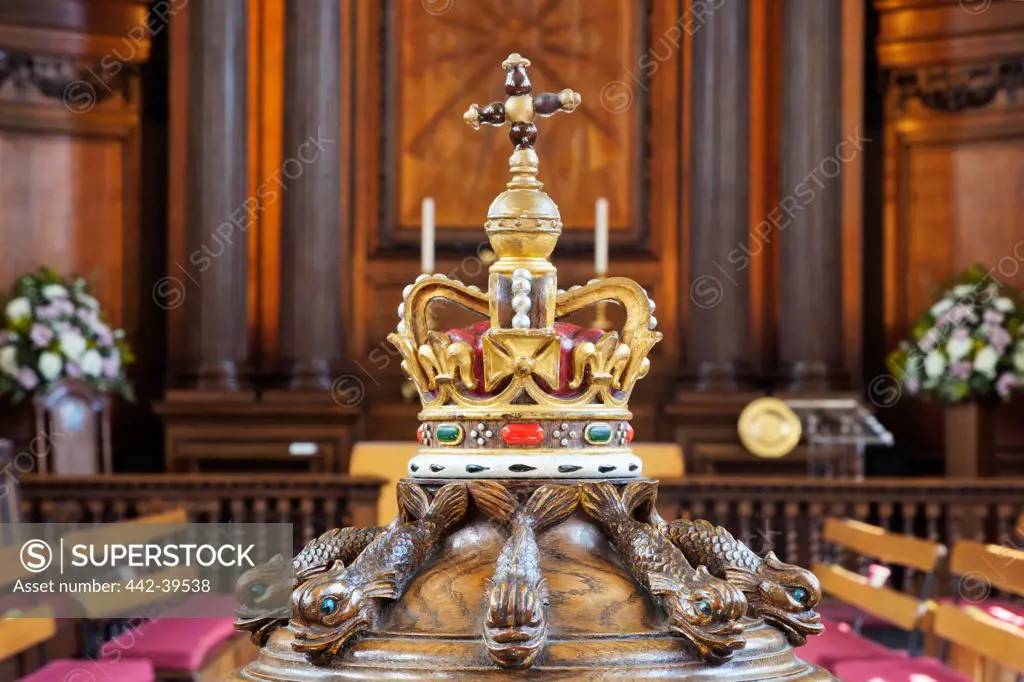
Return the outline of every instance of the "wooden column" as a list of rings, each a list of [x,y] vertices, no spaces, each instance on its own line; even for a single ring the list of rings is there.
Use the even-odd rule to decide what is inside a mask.
[[[202,390],[239,390],[246,381],[248,356],[247,337],[247,230],[251,219],[247,211],[247,0],[208,0],[191,4],[189,31],[188,135],[188,217],[186,229],[187,250],[196,287],[185,296],[185,328],[184,341],[187,382]]]
[[[844,136],[841,129],[842,83],[842,8],[839,2],[808,2],[804,0],[786,0],[783,12],[783,66],[781,162],[782,176],[779,210],[780,252],[779,348],[782,367],[791,390],[821,391],[838,386],[843,370],[842,284],[843,280],[841,196],[842,153],[836,151]]]
[[[693,36],[692,59],[692,104],[690,218],[689,260],[691,277],[687,356],[690,373],[696,376],[697,387],[709,390],[734,390],[746,381],[750,371],[749,314],[750,297],[749,218],[749,90],[748,69],[750,10],[748,2],[738,2],[727,11],[715,12]]]
[[[329,389],[342,349],[340,326],[340,273],[341,197],[340,136],[341,117],[340,4],[337,0],[286,0],[284,95],[288,105],[283,128],[284,170],[288,189],[282,200],[280,352],[289,386],[298,389]]]

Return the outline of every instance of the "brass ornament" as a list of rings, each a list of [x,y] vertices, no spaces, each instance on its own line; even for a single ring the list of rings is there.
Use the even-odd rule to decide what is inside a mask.
[[[353,638],[369,629],[377,621],[383,601],[400,599],[406,588],[445,534],[462,519],[467,510],[468,496],[465,484],[450,484],[442,487],[431,502],[420,486],[405,481],[398,483],[399,519],[360,553],[353,563],[346,567],[338,560],[325,572],[299,585],[292,594],[292,616],[290,627],[295,634],[293,649],[321,661],[330,660],[346,647]]]
[[[497,560],[494,574],[488,582],[487,611],[484,621],[483,637],[490,659],[503,668],[521,669],[530,667],[545,645],[547,634],[547,623],[544,607],[547,601],[547,586],[541,572],[537,535],[567,519],[576,510],[580,490],[575,486],[542,485],[533,492],[526,504],[521,506],[512,492],[496,481],[471,481],[468,485],[474,500],[483,513],[496,520],[507,529],[508,537]]]
[[[763,397],[753,401],[745,407],[738,420],[738,432],[742,443],[754,455],[764,458],[781,458],[788,454],[799,444],[802,434],[802,425],[798,416],[782,400],[772,397]]]
[[[695,521],[684,519],[669,523],[663,520],[652,506],[649,512],[650,523],[662,531],[673,544],[678,547],[692,564],[706,566],[709,572],[739,588],[746,596],[751,616],[761,618],[784,633],[794,647],[805,645],[807,636],[820,634],[824,628],[814,608],[820,602],[822,594],[819,581],[811,571],[779,561],[772,551],[763,560],[725,529],[699,519]]]
[[[288,622],[289,611],[267,613],[266,603],[276,603],[279,595],[288,593],[316,574],[324,572],[337,562],[346,565],[352,561],[385,529],[347,527],[333,529],[310,541],[292,561],[292,580],[288,581],[283,558],[279,555],[266,562],[247,571],[239,578],[236,588],[237,609],[235,627],[239,630],[249,632],[251,641],[258,646],[265,644],[272,631]]]
[[[644,586],[668,616],[669,627],[692,646],[699,655],[712,662],[724,662],[745,645],[741,617],[747,612],[747,602],[742,592],[722,579],[712,576],[703,565],[693,568],[682,553],[655,527],[634,518],[634,513],[641,507],[653,506],[658,484],[648,481],[637,481],[626,485],[620,494],[611,483],[604,482],[584,484],[582,506],[605,530],[615,549],[637,581]]]

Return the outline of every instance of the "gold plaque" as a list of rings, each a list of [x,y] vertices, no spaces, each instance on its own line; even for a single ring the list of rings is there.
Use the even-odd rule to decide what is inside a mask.
[[[802,434],[802,426],[799,418],[781,399],[770,397],[755,399],[741,413],[738,423],[738,433],[743,444],[754,455],[765,458],[781,458],[790,453],[799,442]]]

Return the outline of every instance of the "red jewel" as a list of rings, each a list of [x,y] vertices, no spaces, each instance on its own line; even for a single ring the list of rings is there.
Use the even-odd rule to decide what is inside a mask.
[[[631,424],[626,423],[626,440],[627,444],[632,442],[634,437],[634,429]]]
[[[514,423],[505,425],[502,430],[502,439],[507,445],[514,446],[532,446],[541,444],[544,440],[544,432],[542,427],[536,423]]]
[[[418,442],[422,444],[424,441],[424,429],[425,425],[421,424],[417,430],[416,434]]]

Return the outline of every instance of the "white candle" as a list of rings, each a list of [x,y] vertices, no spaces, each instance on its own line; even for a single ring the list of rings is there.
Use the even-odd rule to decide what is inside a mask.
[[[595,206],[595,270],[597,275],[603,276],[608,272],[609,206],[607,199],[602,197],[597,200]]]
[[[431,197],[427,197],[422,200],[421,211],[421,271],[425,274],[432,274],[435,269],[435,203]]]

